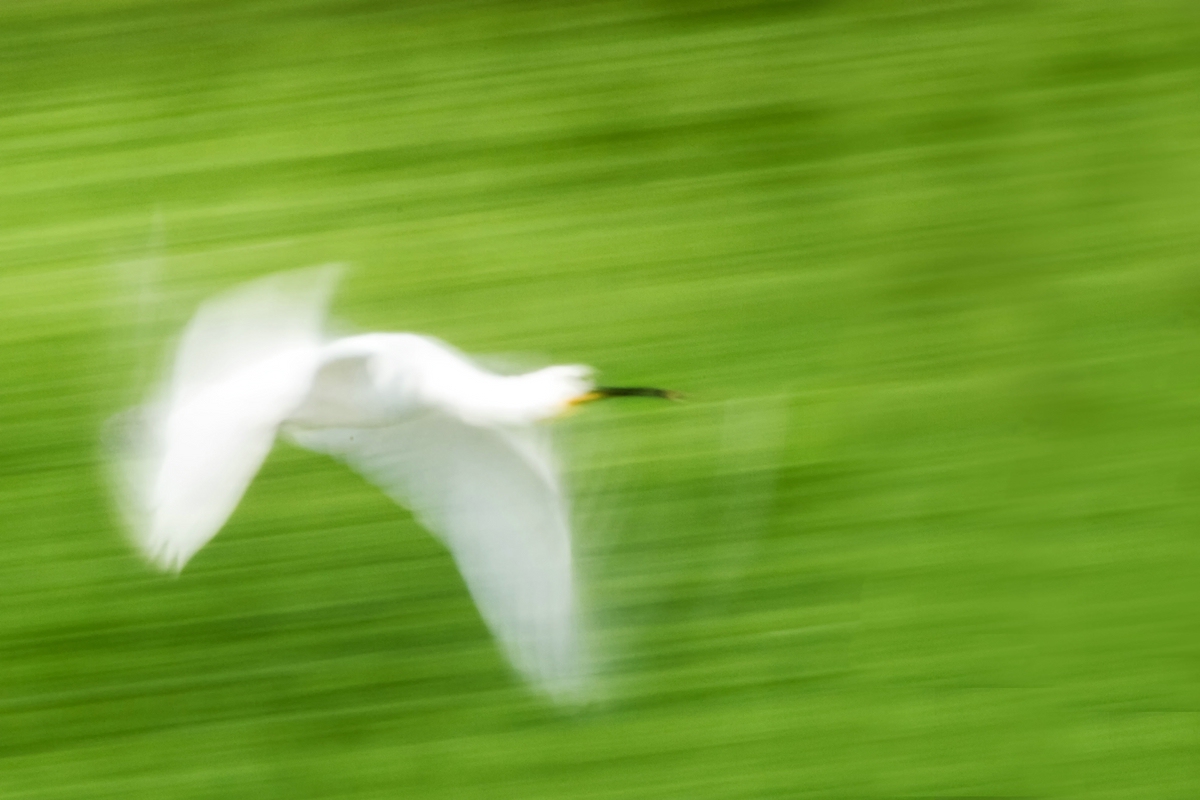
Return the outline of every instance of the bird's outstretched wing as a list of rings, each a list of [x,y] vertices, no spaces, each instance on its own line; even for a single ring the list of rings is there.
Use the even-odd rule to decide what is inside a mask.
[[[286,351],[319,346],[324,342],[323,326],[332,292],[343,271],[343,266],[332,264],[277,273],[242,284],[203,303],[185,328],[178,346],[170,381],[172,400],[179,402],[194,393],[206,391],[216,383],[244,369],[253,367]]]
[[[269,452],[281,422],[304,399],[318,363],[322,320],[338,270],[330,266],[279,274],[254,281],[205,303],[184,330],[169,381],[144,405],[118,416],[110,426],[106,442],[119,505],[136,543],[149,560],[161,568],[179,570],[225,523]]]
[[[579,638],[567,509],[552,454],[537,430],[526,428],[492,428],[470,425],[434,410],[402,423],[381,428],[288,428],[284,431],[303,447],[341,459],[413,513],[449,547],[485,622],[501,643],[510,660],[523,675],[556,697],[577,696],[585,676]]]

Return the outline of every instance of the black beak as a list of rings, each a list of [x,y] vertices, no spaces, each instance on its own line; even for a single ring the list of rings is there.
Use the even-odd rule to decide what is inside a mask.
[[[581,398],[581,402],[618,397],[647,397],[674,400],[684,399],[682,393],[676,391],[649,387],[610,387],[598,386]]]

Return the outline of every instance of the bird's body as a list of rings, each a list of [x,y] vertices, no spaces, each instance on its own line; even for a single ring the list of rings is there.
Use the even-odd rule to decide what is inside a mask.
[[[322,348],[317,356],[318,372],[304,405],[292,415],[295,422],[310,420],[319,425],[341,424],[333,420],[347,417],[363,425],[389,424],[430,409],[450,413],[466,423],[480,425],[528,425],[560,415],[573,400],[591,390],[590,369],[582,366],[559,366],[520,375],[499,375],[480,368],[460,353],[432,337],[408,333],[374,333],[338,339]],[[347,371],[363,368],[350,379],[355,389],[352,398],[345,395]]]
[[[158,567],[177,571],[223,527],[280,434],[303,447],[341,459],[408,509],[449,547],[484,618],[518,670],[554,694],[577,691],[586,671],[580,653],[567,507],[553,456],[540,423],[595,395],[587,366],[555,366],[520,375],[500,375],[481,368],[451,347],[431,337],[408,333],[374,333],[329,340],[323,332],[325,309],[338,274],[337,268],[325,267],[268,276],[205,303],[184,330],[169,380],[151,401],[125,416],[113,453],[118,479],[118,498],[139,548]]]

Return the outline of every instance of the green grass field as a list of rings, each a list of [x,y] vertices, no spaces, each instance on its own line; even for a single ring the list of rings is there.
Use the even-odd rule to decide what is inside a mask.
[[[11,0],[0,6],[0,529],[0,798],[15,798],[1192,798],[1200,796],[1200,568],[1195,491],[1200,479],[1200,18],[1192,2],[975,0],[532,2]],[[334,309],[354,329],[427,331],[473,353],[596,365],[605,382],[671,386],[691,395],[686,405],[634,402],[594,406],[558,425],[577,497],[577,544],[604,674],[597,703],[559,710],[519,683],[496,651],[446,553],[401,509],[337,463],[280,444],[225,530],[176,580],[151,572],[126,545],[109,509],[98,441],[105,418],[137,401],[196,302],[247,277],[330,260],[352,265]]]

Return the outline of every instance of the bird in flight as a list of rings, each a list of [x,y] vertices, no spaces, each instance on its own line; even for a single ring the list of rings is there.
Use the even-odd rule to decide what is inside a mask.
[[[450,550],[483,619],[516,669],[529,681],[557,697],[578,692],[587,674],[580,646],[567,503],[543,423],[580,404],[609,397],[638,396],[675,399],[678,394],[653,387],[595,387],[589,367],[563,364],[513,376],[490,372],[436,338],[410,333],[372,333],[333,339],[324,333],[325,313],[341,268],[327,265],[275,274],[241,285],[202,304],[183,331],[169,375],[144,404],[119,416],[109,447],[118,505],[135,543],[152,565],[175,573],[224,526],[279,436],[345,463],[406,508]]]

